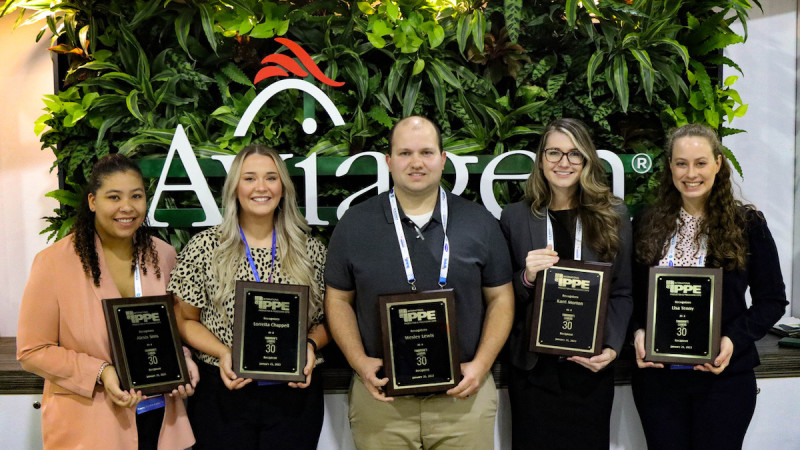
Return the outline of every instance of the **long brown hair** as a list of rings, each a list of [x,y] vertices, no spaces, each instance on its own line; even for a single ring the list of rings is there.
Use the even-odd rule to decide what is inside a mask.
[[[620,226],[620,217],[614,210],[614,206],[619,205],[623,202],[613,195],[605,180],[606,176],[603,164],[598,155],[587,128],[580,120],[568,118],[555,119],[548,124],[540,141],[534,166],[525,186],[525,198],[531,201],[531,210],[536,217],[543,217],[544,209],[550,205],[552,198],[552,191],[543,171],[544,151],[549,134],[560,132],[568,136],[584,157],[584,163],[580,174],[577,194],[577,210],[587,236],[593,237],[588,242],[589,247],[593,249],[604,262],[613,260],[620,248],[620,239],[617,232]]]
[[[74,239],[74,250],[80,259],[85,273],[92,278],[95,285],[99,287],[101,275],[97,251],[95,244],[95,214],[89,207],[88,197],[90,193],[95,196],[107,177],[116,173],[125,172],[132,172],[138,175],[144,185],[142,172],[137,164],[123,155],[117,154],[109,154],[96,162],[93,167],[91,175],[82,197],[78,210],[76,219],[71,229]],[[154,267],[156,276],[161,278],[158,256],[155,246],[147,225],[146,216],[144,223],[136,231],[133,238],[133,252],[130,271],[134,271],[138,259],[142,273],[147,274],[147,262],[150,261]]]
[[[652,206],[642,218],[635,235],[636,248],[635,255],[637,261],[646,265],[655,265],[663,257],[667,250],[667,243],[683,225],[679,215],[683,203],[680,193],[673,183],[673,176],[670,164],[675,142],[683,137],[696,137],[703,138],[709,143],[715,159],[720,158],[722,162],[719,171],[716,175],[697,233],[693,238],[697,241],[703,235],[708,235],[708,265],[715,267],[722,267],[727,270],[744,268],[746,259],[747,243],[744,233],[745,222],[743,203],[734,198],[732,186],[730,165],[722,149],[722,145],[717,134],[713,129],[701,124],[688,124],[674,130],[670,133],[664,154],[667,160],[661,175],[657,198],[659,202]],[[755,208],[751,205],[746,205],[750,210]]]

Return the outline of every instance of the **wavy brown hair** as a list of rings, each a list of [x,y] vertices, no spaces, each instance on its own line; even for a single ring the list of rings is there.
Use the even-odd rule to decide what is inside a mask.
[[[136,163],[123,155],[117,154],[109,154],[99,160],[94,164],[90,178],[85,188],[71,232],[74,237],[74,250],[80,259],[85,273],[92,278],[96,287],[100,285],[101,273],[97,250],[95,244],[95,213],[90,209],[88,199],[89,193],[96,197],[98,191],[109,176],[121,172],[133,172],[144,182],[141,170]],[[142,273],[147,274],[147,261],[151,262],[154,267],[156,276],[161,277],[158,256],[152,237],[149,231],[146,216],[144,223],[136,231],[133,238],[133,251],[131,263],[131,273],[139,260]]]
[[[697,243],[702,235],[708,235],[708,265],[712,267],[721,267],[727,270],[742,269],[746,264],[747,242],[744,230],[746,225],[745,210],[755,208],[751,205],[744,206],[742,202],[734,198],[732,186],[730,165],[722,150],[722,145],[717,134],[713,129],[701,124],[688,124],[671,131],[666,146],[665,156],[667,161],[661,174],[657,197],[658,201],[643,216],[635,234],[635,257],[638,262],[647,265],[655,265],[666,254],[670,238],[684,226],[679,215],[683,203],[680,193],[673,183],[673,176],[670,165],[675,142],[681,138],[690,137],[704,138],[709,144],[715,158],[721,158],[721,164],[705,206],[705,211],[694,239]]]
[[[584,157],[583,167],[580,174],[577,195],[577,212],[581,220],[586,235],[591,236],[587,243],[598,255],[602,261],[612,261],[619,250],[621,244],[618,232],[620,225],[620,217],[614,210],[614,206],[622,204],[622,200],[614,196],[607,184],[604,166],[598,155],[586,125],[576,119],[562,118],[555,120],[548,124],[540,141],[534,166],[525,186],[525,198],[531,201],[531,210],[536,217],[543,217],[545,208],[549,207],[552,199],[552,191],[543,171],[544,151],[548,137],[555,132],[561,132],[568,136]]]

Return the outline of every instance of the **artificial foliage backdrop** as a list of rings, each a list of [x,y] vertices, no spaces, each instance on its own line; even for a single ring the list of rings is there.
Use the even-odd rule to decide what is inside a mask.
[[[44,113],[33,125],[63,178],[61,189],[47,194],[62,202],[43,232],[57,239],[68,233],[78,199],[93,162],[109,152],[121,152],[138,159],[164,158],[177,126],[182,125],[198,157],[235,153],[248,143],[263,143],[295,155],[346,156],[365,151],[385,151],[387,132],[399,118],[412,114],[427,115],[439,124],[445,137],[445,151],[455,154],[499,154],[513,150],[534,150],[545,124],[556,117],[576,117],[590,125],[597,147],[623,154],[643,153],[658,156],[669,128],[697,121],[719,129],[723,136],[744,131],[727,126],[748,109],[733,87],[737,77],[720,78],[721,66],[737,67],[721,50],[746,39],[746,19],[756,0],[681,1],[677,0],[522,1],[404,0],[353,1],[160,0],[140,1],[121,0],[35,1],[6,0],[0,14],[19,14],[18,23],[43,27],[38,39],[50,39],[61,68],[58,93],[44,96]],[[245,137],[234,137],[234,131],[245,109],[262,89],[281,78],[268,65],[290,68],[303,57],[276,38],[298,43],[327,78],[343,86],[316,83],[335,104],[346,124],[336,127],[298,91],[282,91],[259,112]],[[655,182],[655,174],[630,179],[626,200],[630,205],[648,200]],[[320,198],[342,198],[355,187],[333,178],[321,186]],[[520,193],[518,183],[496,185],[501,202],[516,200]],[[165,229],[161,233],[178,248],[189,238],[189,230]],[[312,135],[302,131],[303,119],[316,115],[318,128]],[[191,205],[196,199],[176,197],[165,200],[173,206]],[[737,35],[729,26],[741,21],[745,35]],[[265,56],[286,55],[264,65]],[[741,171],[733,154],[727,151],[737,170]],[[218,196],[221,182],[211,186]]]

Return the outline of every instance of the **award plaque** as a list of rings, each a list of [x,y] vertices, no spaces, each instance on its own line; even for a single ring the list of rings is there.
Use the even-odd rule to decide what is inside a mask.
[[[712,363],[719,353],[722,285],[722,268],[674,267],[651,267],[649,277],[648,311],[645,347],[646,353],[645,361],[680,364],[695,364]]]
[[[126,390],[135,389],[145,395],[168,393],[180,385],[188,383],[187,369],[173,309],[173,300],[171,295],[107,299],[102,302],[112,350],[113,363],[116,368],[121,388]]]
[[[305,381],[306,376],[302,373],[307,361],[307,316],[309,292],[309,286],[242,281],[236,281],[236,288],[232,360],[233,370],[238,376],[259,380],[282,381]]]
[[[389,381],[384,388],[386,395],[391,396],[440,392],[445,391],[457,385],[461,377],[454,304],[455,300],[453,289],[446,289],[379,296],[384,368]]]
[[[601,353],[611,278],[612,264],[598,262],[565,261],[537,273],[533,313],[531,320],[530,350],[535,352],[567,356],[581,356],[590,357]]]

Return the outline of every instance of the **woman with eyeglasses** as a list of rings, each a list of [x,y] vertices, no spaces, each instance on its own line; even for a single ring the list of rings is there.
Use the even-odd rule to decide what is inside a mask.
[[[763,215],[751,205],[745,205],[734,197],[731,179],[731,170],[716,131],[704,125],[690,124],[674,130],[669,137],[665,154],[667,161],[662,174],[656,203],[637,220],[634,287],[635,309],[633,324],[637,366],[631,382],[635,400],[649,449],[680,449],[695,448],[740,449],[755,408],[757,387],[753,368],[760,363],[755,345],[783,314],[787,303],[776,246]],[[649,266],[670,266],[723,267],[720,351],[712,364],[685,366],[658,364],[645,360],[646,317],[648,296],[647,285]],[[748,307],[744,296],[749,287],[752,305]]]
[[[614,392],[614,374],[611,365],[621,350],[632,309],[630,270],[631,227],[626,205],[608,189],[604,168],[585,125],[576,119],[563,118],[553,121],[546,128],[541,140],[533,169],[526,183],[524,200],[505,207],[501,217],[501,227],[508,241],[512,257],[516,303],[515,321],[509,340],[511,363],[509,390],[512,412],[512,445],[514,449],[535,448],[608,448],[610,438],[609,425]],[[529,351],[536,274],[564,260],[600,261],[613,263],[612,275],[602,352],[590,358],[577,356],[562,357]]]

